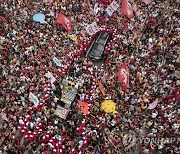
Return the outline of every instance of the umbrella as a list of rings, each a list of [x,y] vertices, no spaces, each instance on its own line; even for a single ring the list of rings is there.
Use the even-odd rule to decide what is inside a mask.
[[[110,113],[114,112],[116,108],[116,104],[111,100],[106,100],[104,101],[103,101],[101,105],[101,109],[105,111],[106,113]]]
[[[38,22],[44,22],[45,18],[45,15],[40,13],[38,13],[33,16],[33,21]]]

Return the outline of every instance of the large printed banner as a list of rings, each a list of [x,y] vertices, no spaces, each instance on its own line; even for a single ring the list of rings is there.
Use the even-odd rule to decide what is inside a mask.
[[[106,11],[109,16],[113,16],[111,15],[118,9],[119,5],[116,1],[114,1],[107,7]]]
[[[122,85],[122,89],[130,88],[129,87],[129,73],[128,68],[126,63],[123,63],[121,67],[120,66],[118,73],[117,71],[118,80],[121,84]]]
[[[63,26],[67,31],[69,35],[72,31],[72,23],[70,19],[63,14],[62,13],[58,13],[57,19],[56,20],[57,24],[59,24],[63,25]]]
[[[86,31],[89,35],[92,35],[99,31],[99,28],[96,22],[92,22],[94,23],[88,25],[85,27]]]

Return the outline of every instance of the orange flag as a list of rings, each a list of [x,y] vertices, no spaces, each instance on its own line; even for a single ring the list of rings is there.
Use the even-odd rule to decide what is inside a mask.
[[[84,102],[80,100],[78,100],[78,103],[81,108],[82,112],[86,115],[88,114],[88,103]]]
[[[99,88],[103,95],[105,95],[105,91],[101,81],[98,81],[98,84]]]

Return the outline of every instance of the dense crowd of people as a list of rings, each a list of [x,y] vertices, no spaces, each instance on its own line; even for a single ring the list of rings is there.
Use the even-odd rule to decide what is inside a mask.
[[[0,87],[0,111],[1,117],[0,126],[0,150],[12,153],[23,153],[26,151],[33,153],[50,153],[59,154],[68,153],[72,154],[91,153],[101,154],[106,153],[128,153],[135,150],[140,145],[140,153],[152,153],[155,151],[163,151],[167,153],[178,153],[180,150],[178,145],[179,127],[179,120],[180,110],[178,109],[179,101],[179,88],[180,82],[178,41],[179,43],[179,18],[178,1],[172,0],[167,1],[161,0],[155,0],[147,5],[140,0],[129,0],[134,10],[134,17],[130,20],[121,13],[120,9],[113,13],[112,17],[108,17],[105,13],[106,6],[99,2],[99,11],[96,15],[93,10],[95,4],[99,0],[71,0],[55,1],[51,8],[46,1],[43,2],[30,4],[24,0],[20,1],[3,0],[0,4]],[[93,64],[92,60],[83,55],[90,44],[93,37],[88,35],[85,30],[85,26],[95,21],[101,29],[113,31],[113,36],[106,49],[107,56],[100,68]],[[66,120],[57,117],[54,113],[57,106],[57,100],[60,99],[62,83],[63,78],[71,82],[78,90],[77,100],[79,99],[88,103],[89,109],[89,115],[84,115],[80,110],[77,101],[74,102]],[[73,24],[73,34],[77,36],[77,41],[74,41],[69,38],[66,31],[63,27],[56,24],[56,17],[58,12],[62,12],[65,15],[70,18]],[[130,77],[129,81],[130,87],[124,90],[118,80],[116,74],[122,63],[128,63]],[[118,114],[115,116],[100,110],[101,102],[106,99],[112,99],[116,104]],[[160,142],[143,142],[140,134],[145,128],[145,136],[142,138],[175,138],[172,143]],[[132,133],[137,140],[131,148],[126,148],[123,142],[123,137]],[[37,23],[32,20],[32,16],[38,12],[45,14],[47,23],[43,24]],[[30,91],[40,99],[39,105],[35,106],[29,99]],[[48,71],[52,73],[56,80],[52,85],[45,75]],[[148,110],[148,105],[157,99],[159,100],[157,107],[152,110]],[[105,96],[99,89],[97,82],[101,81],[105,90]],[[61,67],[57,66],[52,60],[55,55],[61,62]],[[146,124],[151,121],[150,127]]]

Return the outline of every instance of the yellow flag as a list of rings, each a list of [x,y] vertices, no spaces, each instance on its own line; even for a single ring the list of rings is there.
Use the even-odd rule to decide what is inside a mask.
[[[160,42],[159,41],[158,46],[162,46],[162,42]]]
[[[176,39],[177,38],[173,37],[172,40],[176,41]]]
[[[77,40],[77,36],[72,34],[73,35],[68,35],[68,36],[71,40],[76,41]]]
[[[30,49],[30,47],[28,47],[24,48],[29,51]]]

